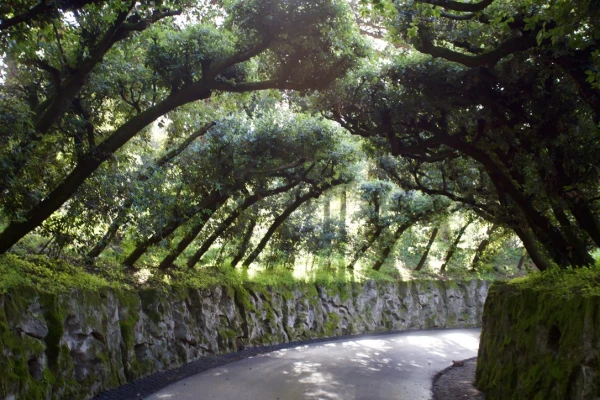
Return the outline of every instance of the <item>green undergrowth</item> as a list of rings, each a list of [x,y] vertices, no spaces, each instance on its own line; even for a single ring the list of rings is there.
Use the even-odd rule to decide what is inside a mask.
[[[261,286],[282,287],[290,288],[300,283],[313,283],[325,286],[337,286],[350,283],[360,283],[370,279],[380,282],[395,282],[407,280],[458,280],[479,279],[494,280],[493,276],[483,276],[475,274],[468,276],[453,276],[428,273],[416,273],[409,277],[403,276],[396,270],[367,271],[352,273],[345,269],[336,265],[318,268],[302,279],[295,277],[292,271],[283,267],[270,268],[253,272],[243,269],[234,269],[226,264],[219,266],[205,266],[195,269],[173,268],[166,273],[145,269],[133,274],[127,273],[121,265],[106,263],[98,264],[92,267],[79,266],[62,259],[52,259],[42,255],[0,254],[0,294],[14,287],[31,287],[43,292],[59,293],[68,291],[74,288],[93,290],[104,288],[127,289],[137,289],[150,288],[164,291],[209,288],[219,285],[235,287],[249,283]]]
[[[106,287],[123,286],[123,282],[112,281],[100,275],[87,272],[81,267],[75,266],[63,260],[56,260],[43,256],[29,256],[25,257],[12,254],[5,254],[0,256],[0,294],[12,288],[24,286],[31,287],[43,292],[52,292],[56,293],[67,291],[72,288],[78,288],[95,290]]]
[[[527,289],[551,292],[555,295],[569,298],[580,295],[587,296],[591,296],[600,295],[600,262],[597,262],[594,266],[581,268],[553,269],[542,272],[535,272],[524,277],[516,278],[507,283],[519,290]]]

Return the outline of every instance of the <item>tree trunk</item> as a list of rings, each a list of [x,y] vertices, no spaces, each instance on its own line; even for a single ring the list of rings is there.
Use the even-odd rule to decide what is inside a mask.
[[[400,225],[394,233],[392,242],[387,246],[385,248],[378,259],[375,263],[372,268],[374,270],[379,271],[385,261],[388,257],[391,251],[398,241],[404,232],[413,225],[417,221],[410,221],[410,222]]]
[[[243,266],[247,267],[251,265],[261,253],[276,230],[288,217],[304,203],[313,198],[317,198],[325,189],[321,189],[318,191],[311,191],[299,197],[285,209],[283,213],[276,217],[274,221],[269,228],[255,249],[243,262]]]
[[[322,249],[329,251],[332,243],[331,238],[332,231],[331,214],[331,196],[328,194],[326,194],[324,200],[323,208],[324,208],[323,218],[322,233]]]
[[[538,247],[538,244],[534,235],[522,228],[518,227],[513,227],[513,229],[517,235],[521,240],[529,256],[533,262],[540,271],[544,271],[552,268],[552,262],[550,258],[543,253],[543,250]]]
[[[470,266],[471,271],[475,271],[478,268],[484,253],[487,248],[491,242],[491,237],[494,231],[498,229],[499,226],[497,224],[493,224],[486,232],[486,236],[479,244],[477,248],[473,259],[471,263],[471,268]]]
[[[499,165],[483,150],[458,138],[449,137],[443,141],[448,146],[462,152],[482,164],[491,180],[497,188],[498,195],[501,199],[506,195],[513,201],[517,208],[521,211],[533,233],[559,266],[565,267],[569,264],[576,266],[586,265],[586,257],[581,258],[576,252],[574,258],[571,249],[574,247],[550,219],[536,209],[530,199],[522,193],[511,177],[507,175]],[[513,207],[508,207],[509,212]]]
[[[199,234],[212,215],[227,199],[222,199],[222,200],[212,205],[208,208],[203,209],[201,218],[180,241],[175,248],[171,250],[167,256],[161,261],[158,268],[161,270],[165,270],[171,267],[174,262],[193,241]]]
[[[223,200],[223,196],[221,195],[214,194],[205,200],[200,204],[189,211],[180,218],[176,218],[171,221],[158,232],[157,232],[149,238],[139,243],[136,248],[127,256],[123,263],[125,265],[132,268],[137,260],[153,245],[158,243],[166,237],[170,236],[173,232],[203,210],[203,209],[211,207],[213,204]]]
[[[373,244],[381,235],[384,228],[382,224],[378,224],[375,230],[367,242],[363,244],[359,250],[355,254],[353,258],[350,262],[346,267],[349,270],[354,270],[355,265],[362,255],[368,251],[368,250]]]
[[[347,228],[346,224],[347,210],[347,192],[346,187],[343,187],[341,192],[340,199],[340,218],[339,225],[340,241],[345,244],[347,240]]]
[[[0,254],[4,253],[27,234],[39,226],[66,202],[70,199],[79,188],[98,168],[103,162],[111,158],[113,154],[145,127],[161,116],[178,107],[192,101],[210,97],[210,93],[202,92],[183,96],[180,90],[177,96],[170,96],[160,103],[130,119],[115,131],[95,149],[87,153],[84,157],[58,186],[43,199],[25,214],[22,220],[11,222],[0,234]]]
[[[415,267],[415,271],[420,271],[423,267],[425,264],[428,257],[428,255],[440,228],[436,227],[433,230],[426,248],[416,268]]]
[[[239,216],[243,211],[252,206],[262,199],[274,195],[286,192],[299,184],[299,182],[294,182],[266,192],[264,193],[257,193],[246,198],[242,204],[232,212],[206,240],[198,250],[188,259],[187,264],[189,268],[191,268],[200,261],[201,258],[222,233],[226,231],[229,227]]]
[[[517,267],[517,268],[520,272],[522,270],[526,255],[526,251],[523,251],[523,253],[520,258]]]
[[[469,225],[473,222],[470,218],[465,225],[461,228],[458,234],[448,250],[444,261],[441,267],[440,268],[440,272],[445,272],[448,264],[455,252],[461,239]]]
[[[239,93],[269,89],[298,89],[307,88],[311,86],[284,80],[270,80],[258,82],[249,82],[232,86],[224,82],[203,79],[189,85],[170,95],[162,101],[130,119],[116,130],[98,146],[86,154],[83,158],[59,185],[26,213],[21,221],[12,221],[0,234],[0,254],[4,253],[27,234],[39,226],[66,202],[70,199],[77,190],[98,168],[105,161],[111,158],[113,154],[144,128],[160,117],[179,107],[192,102],[210,98],[213,90],[220,90]],[[261,43],[254,48],[230,57],[229,61],[235,64],[243,62],[262,52],[268,47],[268,43]],[[211,79],[218,75],[220,71],[211,71]]]
[[[98,257],[104,250],[113,239],[124,222],[125,222],[127,210],[131,205],[132,201],[128,200],[119,210],[117,215],[100,241],[98,241],[94,247],[87,253],[86,258],[91,261]]]
[[[190,136],[176,148],[168,152],[156,161],[154,166],[147,171],[138,173],[136,177],[138,182],[143,182],[147,181],[155,170],[163,167],[180,154],[197,138],[206,134],[216,123],[212,122],[205,125]],[[88,252],[87,257],[90,260],[96,259],[112,240],[124,222],[126,213],[133,203],[133,199],[127,199],[124,204],[120,207],[116,217],[111,224],[102,239],[95,245],[93,249]]]
[[[231,263],[231,267],[234,268],[241,261],[249,247],[253,232],[257,224],[257,217],[255,213],[254,218],[251,219],[249,224],[243,237],[242,242],[239,248],[237,253],[234,257]],[[187,264],[190,268],[194,266]]]
[[[571,212],[577,221],[579,226],[588,233],[590,237],[599,248],[600,246],[600,228],[597,217],[590,209],[584,200],[577,201],[573,200],[569,200],[569,208]]]
[[[585,244],[578,236],[573,229],[572,224],[565,212],[564,209],[557,204],[553,204],[552,209],[555,216],[561,227],[561,228],[572,247],[570,250],[571,254],[571,259],[575,260],[576,265],[593,265],[595,262],[594,258],[588,252]]]

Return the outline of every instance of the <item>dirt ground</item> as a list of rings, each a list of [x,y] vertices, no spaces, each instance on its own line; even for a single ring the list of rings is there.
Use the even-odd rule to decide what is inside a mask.
[[[477,358],[463,360],[463,366],[454,365],[447,368],[436,375],[433,382],[433,400],[462,400],[466,399],[475,400],[484,400],[486,396],[473,385],[475,374],[476,364]]]

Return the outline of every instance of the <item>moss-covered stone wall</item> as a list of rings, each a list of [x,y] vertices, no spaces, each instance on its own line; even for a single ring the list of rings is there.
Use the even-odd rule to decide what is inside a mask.
[[[480,281],[453,282],[419,281],[391,283],[368,281],[364,283],[333,284],[328,286],[300,283],[290,287],[271,287],[254,284],[206,289],[174,290],[166,293],[158,290],[124,291],[108,288],[93,290],[75,289],[67,293],[57,294],[42,293],[23,286],[0,295],[0,399],[87,399],[105,390],[158,371],[177,367],[207,355],[231,352],[240,348],[340,335],[382,331],[442,327],[478,327],[489,283]]]
[[[483,324],[476,375],[476,386],[486,392],[488,400],[531,399],[551,400],[556,399],[600,399],[600,296],[591,294],[568,295],[548,289],[538,288],[522,288],[508,284],[496,284],[491,287],[484,309]]]

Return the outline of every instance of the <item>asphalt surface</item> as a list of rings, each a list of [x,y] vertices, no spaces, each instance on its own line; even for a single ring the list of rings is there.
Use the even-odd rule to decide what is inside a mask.
[[[417,331],[340,340],[304,345],[257,355],[208,370],[182,380],[161,390],[146,398],[152,400],[178,399],[221,400],[293,400],[297,399],[358,400],[419,400],[432,398],[432,380],[436,373],[451,365],[453,360],[460,360],[476,356],[479,343],[479,329],[456,329],[452,330]]]

